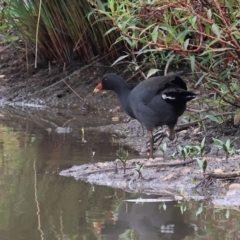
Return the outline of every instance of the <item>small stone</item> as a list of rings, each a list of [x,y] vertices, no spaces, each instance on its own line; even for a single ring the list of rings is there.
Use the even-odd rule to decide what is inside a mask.
[[[223,173],[223,170],[219,168],[217,169],[215,169],[214,172],[215,174],[219,174]]]

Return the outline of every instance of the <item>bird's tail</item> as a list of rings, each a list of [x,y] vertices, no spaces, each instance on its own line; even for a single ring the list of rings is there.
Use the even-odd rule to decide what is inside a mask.
[[[196,98],[197,95],[189,91],[168,91],[170,92],[166,92],[162,94],[162,98],[166,101],[170,103],[177,102],[175,103],[180,102],[187,102],[191,100]]]

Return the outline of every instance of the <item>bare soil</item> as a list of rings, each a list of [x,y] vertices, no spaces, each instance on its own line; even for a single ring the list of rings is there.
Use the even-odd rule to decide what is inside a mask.
[[[129,191],[140,191],[144,192],[169,195],[174,199],[211,199],[214,204],[218,205],[239,206],[240,202],[239,193],[240,185],[238,177],[216,178],[211,178],[201,181],[206,177],[198,165],[196,160],[192,161],[188,158],[184,162],[178,150],[179,145],[183,147],[187,145],[196,146],[206,137],[206,147],[204,157],[208,163],[206,173],[217,172],[220,177],[222,172],[233,172],[238,171],[240,162],[239,155],[235,155],[226,161],[224,151],[216,148],[212,141],[212,136],[222,140],[231,139],[235,148],[240,149],[239,137],[240,133],[240,128],[233,125],[233,120],[231,119],[220,125],[214,123],[209,120],[204,121],[204,129],[197,123],[190,126],[177,134],[177,139],[172,142],[165,138],[162,143],[166,142],[168,147],[164,159],[160,150],[156,146],[155,159],[148,159],[146,142],[148,138],[145,132],[137,121],[130,121],[120,108],[118,100],[112,92],[105,92],[97,94],[92,93],[93,89],[105,73],[117,71],[102,63],[88,63],[76,62],[64,68],[63,65],[51,63],[50,66],[42,66],[37,69],[31,64],[27,70],[23,54],[11,49],[1,47],[0,52],[1,61],[0,68],[0,103],[1,107],[11,106],[32,107],[53,109],[60,108],[75,112],[82,113],[79,115],[89,116],[89,122],[97,115],[99,126],[103,123],[100,116],[107,118],[109,123],[113,120],[119,122],[105,126],[90,127],[96,131],[111,132],[113,136],[113,141],[117,141],[122,146],[127,145],[138,151],[140,156],[137,160],[129,158],[124,174],[122,164],[118,161],[114,164],[115,159],[111,162],[104,163],[100,162],[81,166],[75,166],[70,169],[61,172],[61,175],[74,177],[91,183],[120,188]],[[190,108],[199,110],[198,103],[204,96],[203,89],[193,89],[199,94],[199,98],[191,103]],[[136,164],[143,164],[142,178],[135,169]],[[190,118],[199,114],[191,111],[186,114]],[[176,152],[174,159],[169,156]],[[178,124],[183,124],[183,117]]]

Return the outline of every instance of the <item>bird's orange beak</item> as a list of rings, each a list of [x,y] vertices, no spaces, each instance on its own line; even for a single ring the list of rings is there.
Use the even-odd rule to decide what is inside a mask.
[[[99,83],[95,88],[93,92],[94,92],[94,93],[102,90],[103,88],[102,83]]]

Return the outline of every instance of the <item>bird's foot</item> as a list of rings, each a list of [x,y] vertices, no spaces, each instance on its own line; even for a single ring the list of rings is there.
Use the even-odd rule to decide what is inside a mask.
[[[171,142],[172,141],[175,139],[175,133],[174,129],[168,129],[170,130],[165,132],[167,133],[165,133]]]

